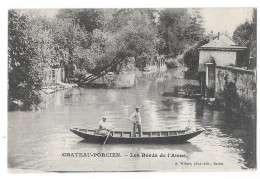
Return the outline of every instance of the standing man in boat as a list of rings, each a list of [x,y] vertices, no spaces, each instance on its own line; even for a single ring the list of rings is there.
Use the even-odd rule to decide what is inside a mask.
[[[101,119],[97,125],[98,129],[97,129],[96,133],[103,135],[106,135],[111,129],[111,125],[106,122],[106,118],[105,115],[102,119],[102,121]]]
[[[133,122],[133,136],[131,137],[136,137],[136,129],[138,129],[139,135],[140,138],[142,134],[141,118],[140,111],[140,107],[136,107],[135,111],[136,110],[130,117],[130,120],[134,121]]]

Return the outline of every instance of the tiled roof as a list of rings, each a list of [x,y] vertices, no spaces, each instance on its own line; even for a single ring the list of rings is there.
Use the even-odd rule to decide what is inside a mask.
[[[217,38],[213,40],[207,44],[204,45],[199,48],[203,48],[201,49],[205,48],[226,48],[239,49],[243,49],[247,47],[243,47],[239,46],[229,38],[226,35],[222,34],[224,35],[220,35],[219,38]]]

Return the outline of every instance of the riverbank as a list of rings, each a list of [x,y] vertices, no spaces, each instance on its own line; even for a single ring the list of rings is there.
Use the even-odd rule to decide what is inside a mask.
[[[9,107],[9,111],[22,110],[36,110],[40,109],[45,108],[44,105],[45,107],[44,103],[46,102],[47,95],[48,97],[49,95],[59,91],[66,90],[79,86],[77,84],[73,84],[65,83],[60,82],[60,83],[47,86],[43,87],[38,93],[40,97],[41,100],[39,104],[35,105],[30,105],[32,106],[28,109],[27,109],[23,106],[25,105],[23,101],[21,100],[13,100],[11,101],[12,105],[12,107]]]

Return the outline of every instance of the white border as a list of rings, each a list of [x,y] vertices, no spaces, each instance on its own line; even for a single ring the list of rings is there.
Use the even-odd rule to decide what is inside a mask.
[[[64,177],[65,179],[73,177],[86,177],[122,179],[124,177],[129,176],[134,178],[138,177],[142,178],[146,177],[159,179],[158,178],[166,177],[183,178],[194,178],[221,179],[229,177],[230,178],[259,178],[259,170],[255,172],[169,172],[160,173],[162,172],[135,173],[86,173],[54,174],[11,174],[7,173],[7,138],[5,137],[7,134],[7,21],[8,9],[13,8],[105,8],[136,7],[140,8],[145,7],[149,8],[178,7],[259,7],[258,0],[213,0],[209,1],[203,0],[160,0],[157,1],[153,0],[100,0],[62,0],[58,1],[52,0],[44,0],[40,1],[34,0],[1,0],[0,11],[0,58],[0,65],[1,69],[0,82],[1,86],[0,90],[1,98],[1,103],[0,108],[1,112],[0,125],[0,178],[15,178],[17,177],[30,179],[50,177]],[[259,140],[257,140],[257,154],[259,154]],[[259,81],[257,87],[259,90]],[[259,130],[259,121],[257,124]],[[257,160],[258,165],[259,167],[259,160]],[[259,32],[258,34],[258,42],[259,40]]]

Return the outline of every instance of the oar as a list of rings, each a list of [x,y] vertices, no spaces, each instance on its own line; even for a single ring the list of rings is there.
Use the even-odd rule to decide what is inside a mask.
[[[108,138],[109,137],[112,130],[113,129],[111,129],[108,134],[105,141],[104,140],[103,146],[105,144]]]

